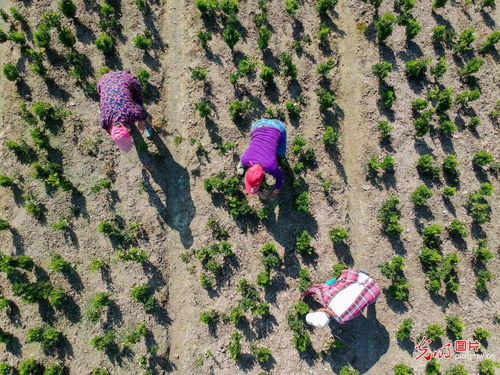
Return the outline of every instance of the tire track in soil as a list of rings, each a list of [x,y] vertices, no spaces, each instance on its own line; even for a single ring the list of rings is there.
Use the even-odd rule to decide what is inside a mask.
[[[162,117],[169,134],[175,133],[185,138],[188,136],[184,123],[185,89],[185,68],[188,64],[185,60],[183,39],[185,28],[185,0],[164,0],[163,2],[166,8],[163,21],[165,26],[163,38],[167,45],[165,61],[166,67],[164,80],[165,86],[163,93],[163,102],[167,104]],[[169,362],[179,366],[173,368],[181,374],[182,370],[176,358],[184,359],[185,340],[188,334],[186,329],[193,318],[192,308],[186,308],[186,297],[189,291],[185,278],[181,277],[184,267],[179,255],[184,249],[177,231],[171,230],[167,233],[166,256],[169,270],[168,287],[169,296],[167,310],[172,321],[169,330]],[[180,165],[185,166],[187,161],[184,153],[177,152],[174,148],[169,150]],[[175,183],[176,179],[172,178],[170,183]]]
[[[341,129],[342,135],[342,158],[349,188],[346,192],[346,196],[348,203],[348,209],[347,218],[349,219],[351,252],[356,267],[362,269],[366,264],[362,245],[367,235],[365,223],[367,215],[365,202],[363,200],[362,187],[365,182],[365,175],[362,160],[364,149],[365,130],[363,120],[363,106],[362,102],[363,92],[363,73],[359,61],[358,51],[361,45],[352,6],[348,0],[340,0],[337,7],[339,27],[346,34],[338,41],[340,85],[337,98],[337,102],[344,112],[344,117]]]

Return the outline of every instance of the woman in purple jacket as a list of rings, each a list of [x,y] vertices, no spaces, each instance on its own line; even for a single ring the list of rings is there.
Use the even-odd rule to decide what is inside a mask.
[[[271,194],[273,197],[277,195],[283,183],[284,175],[279,167],[277,158],[285,156],[287,144],[287,135],[284,123],[275,119],[262,119],[253,123],[251,130],[251,138],[250,143],[247,149],[240,159],[242,166],[247,168],[245,175],[245,185],[246,191],[250,194],[254,194],[258,192],[265,173],[268,173],[275,178],[275,182],[274,190]]]

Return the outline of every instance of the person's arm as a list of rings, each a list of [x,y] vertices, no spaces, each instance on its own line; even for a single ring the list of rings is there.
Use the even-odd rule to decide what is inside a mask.
[[[275,162],[274,166],[267,171],[265,171],[274,177],[276,181],[274,189],[278,191],[281,189],[283,183],[284,177],[283,173],[276,162]]]
[[[332,310],[331,310],[327,308],[321,308],[315,311],[318,312],[324,312],[328,314],[329,316],[334,317],[335,317],[335,315]]]
[[[142,92],[142,88],[139,82],[136,78],[132,76],[130,80],[130,88],[129,88],[131,92],[133,100],[137,103],[141,105],[143,105],[144,100],[143,97]]]

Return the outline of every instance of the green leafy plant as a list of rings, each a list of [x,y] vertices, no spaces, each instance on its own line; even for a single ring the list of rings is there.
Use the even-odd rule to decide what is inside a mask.
[[[386,61],[382,61],[382,62],[372,65],[372,72],[375,76],[381,80],[385,79],[392,70],[393,66],[393,64]]]
[[[61,255],[56,253],[55,253],[51,255],[50,268],[54,271],[62,273],[68,273],[72,271],[72,267],[69,262],[63,259]]]
[[[451,236],[455,236],[461,238],[465,237],[469,234],[465,228],[465,223],[462,222],[456,219],[455,219],[445,228],[447,229]]]
[[[149,255],[147,251],[133,247],[131,248],[118,250],[115,255],[116,259],[127,261],[133,261],[139,263],[144,263],[147,259]]]
[[[228,22],[228,23],[224,29],[222,34],[224,39],[226,43],[229,47],[232,50],[241,37],[241,35],[237,29],[235,27],[234,22]]]
[[[330,230],[329,235],[333,243],[337,243],[346,242],[346,241],[348,237],[348,231],[343,228],[337,227]]]
[[[316,35],[320,42],[320,44],[323,44],[327,43],[328,37],[331,31],[330,27],[328,27],[324,22],[320,23],[320,27]]]
[[[380,91],[380,99],[381,105],[385,108],[390,109],[392,106],[396,98],[394,87],[389,85],[383,85]]]
[[[189,70],[191,73],[191,79],[194,80],[205,81],[207,77],[207,72],[205,68],[196,67],[194,68],[189,68]]]
[[[7,344],[11,339],[11,334],[7,332],[0,328],[0,343]]]
[[[475,58],[470,59],[463,68],[459,70],[459,73],[464,76],[470,75],[479,71],[480,67],[484,64],[484,60],[483,59],[478,57],[473,57]]]
[[[390,237],[399,237],[404,230],[399,224],[398,221],[401,215],[398,210],[398,206],[400,202],[398,198],[393,196],[386,200],[384,204],[379,208],[378,215],[378,219],[382,222],[384,227],[383,229],[385,234],[386,234]]]
[[[15,81],[19,78],[19,74],[15,65],[8,63],[3,66],[3,72],[6,78],[10,81]]]
[[[405,27],[405,31],[407,39],[410,40],[414,39],[422,29],[422,25],[416,20],[411,18],[406,21]]]
[[[23,46],[26,44],[26,37],[24,33],[19,31],[14,31],[16,30],[9,32],[8,36],[8,40],[20,45]]]
[[[317,73],[323,76],[326,76],[335,66],[335,61],[332,59],[334,58],[329,58],[324,62],[319,64],[316,69]]]
[[[208,47],[208,41],[212,40],[212,33],[208,31],[199,30],[197,34],[197,36],[200,41],[202,48],[207,49]]]
[[[311,284],[311,280],[310,275],[308,270],[302,267],[299,271],[299,281],[298,288],[300,292],[304,292],[308,290]]]
[[[152,47],[153,43],[153,41],[151,37],[151,34],[146,30],[143,34],[139,34],[135,36],[132,40],[134,44],[135,47],[146,52]]]
[[[124,339],[123,341],[125,346],[130,346],[139,342],[140,342],[141,338],[146,336],[148,334],[148,330],[146,327],[145,323],[141,323],[135,327],[133,331],[128,334]]]
[[[257,41],[258,47],[262,50],[263,50],[267,49],[269,42],[269,41],[271,34],[268,28],[264,25],[265,26],[261,26],[258,30],[258,36]]]
[[[64,375],[65,371],[65,369],[64,365],[60,362],[55,362],[55,363],[48,365],[45,369],[43,375]]]
[[[241,355],[241,343],[242,335],[237,331],[233,331],[233,332],[230,337],[231,341],[226,347],[227,350],[230,356],[233,360],[238,361]]]
[[[447,327],[446,328],[450,335],[452,339],[456,340],[462,338],[462,336],[464,325],[462,322],[460,317],[456,316],[446,316],[445,319],[447,323]]]
[[[418,160],[416,165],[419,172],[430,177],[437,177],[439,174],[439,168],[434,165],[434,159],[431,155],[427,154],[425,154],[420,156]]]
[[[337,144],[339,137],[338,133],[336,132],[332,126],[327,126],[323,134],[323,140],[326,146],[327,145],[332,146],[336,144]]]
[[[299,2],[296,0],[286,0],[285,3],[285,9],[289,15],[294,15],[297,11],[299,7]]]
[[[337,4],[337,0],[318,0],[317,4],[316,5],[317,9],[320,14],[326,14],[329,10],[333,10],[336,4]]]
[[[96,39],[93,44],[101,51],[106,54],[112,52],[114,47],[114,43],[113,39],[109,35],[105,33],[101,33]]]
[[[381,44],[383,42],[392,34],[393,28],[393,24],[397,21],[397,17],[391,13],[385,13],[378,17],[375,23],[377,38]]]
[[[62,219],[57,222],[51,225],[51,228],[57,230],[65,230],[69,228],[69,225],[67,220],[66,219]]]
[[[40,343],[41,347],[45,350],[52,348],[59,343],[62,336],[62,333],[53,328],[34,327],[27,331],[26,339],[28,343],[36,342]]]
[[[399,363],[393,367],[394,375],[414,375],[414,370],[410,367],[402,363]]]
[[[475,153],[472,160],[473,164],[483,167],[490,163],[494,161],[494,160],[493,156],[489,153],[484,151],[480,151],[476,153]]]
[[[75,3],[71,0],[61,0],[58,4],[59,9],[64,16],[68,18],[75,18],[77,9]]]
[[[429,324],[426,329],[424,333],[425,336],[433,341],[437,341],[441,337],[445,335],[445,333],[442,327],[438,324]]]
[[[380,172],[389,172],[393,170],[395,164],[394,160],[391,156],[387,156],[382,159],[376,156],[374,156],[369,159],[367,163],[367,168],[369,173],[373,174],[377,174]]]
[[[229,112],[233,119],[240,118],[249,113],[253,110],[254,106],[253,102],[247,99],[247,100],[242,101],[238,100],[233,101],[230,105],[229,108]]]
[[[315,249],[310,243],[311,243],[312,238],[308,232],[306,231],[302,231],[297,237],[295,243],[295,249],[299,254],[304,255],[311,255],[314,253]]]
[[[331,92],[324,88],[320,88],[316,90],[315,91],[315,92],[317,96],[317,100],[320,105],[321,110],[326,110],[334,106],[335,97],[332,92]]]
[[[308,212],[310,200],[309,195],[307,191],[304,191],[299,193],[295,196],[293,208],[297,211]]]
[[[100,257],[92,259],[92,260],[89,265],[89,271],[94,272],[98,270],[102,270],[107,268],[108,266],[107,262],[102,258],[98,258]]]
[[[472,49],[472,43],[475,39],[476,37],[474,34],[475,29],[469,28],[464,30],[460,33],[460,34],[453,48],[455,52],[461,53]]]
[[[419,185],[411,194],[411,199],[414,205],[417,206],[421,206],[426,204],[428,199],[432,197],[433,195],[432,191],[426,186],[424,185]]]
[[[70,28],[66,27],[60,27],[58,30],[58,38],[60,43],[64,46],[69,48],[73,47],[76,43],[76,38],[74,34]]]
[[[139,285],[131,288],[131,296],[134,300],[143,304],[146,312],[149,312],[153,310],[156,304],[156,299],[153,294],[153,292],[148,285]]]
[[[475,261],[483,264],[494,257],[493,253],[487,248],[487,242],[485,239],[481,239],[479,240],[478,241],[478,247],[473,251]]]
[[[382,139],[389,139],[390,137],[390,135],[394,128],[393,126],[388,123],[390,122],[384,121],[379,121],[377,124],[377,129],[380,133],[381,140]]]
[[[431,73],[434,77],[438,78],[442,77],[447,70],[448,68],[445,57],[441,57],[435,65],[430,68]]]
[[[341,367],[339,371],[339,375],[359,375],[359,371],[353,369],[348,366],[349,365],[345,365]]]
[[[490,359],[486,359],[482,361],[481,361],[477,364],[477,368],[479,372],[479,375],[495,375],[496,372],[495,369],[500,367],[500,363],[498,362],[494,362],[494,361]]]
[[[291,55],[285,52],[283,52],[280,56],[280,63],[283,68],[282,73],[284,76],[289,77],[294,80],[297,76],[297,65],[293,64]],[[286,0],[289,1],[296,1],[294,0]]]
[[[114,332],[115,331],[109,331],[109,332],[103,335],[98,335],[94,337],[90,340],[90,345],[99,351],[104,351],[111,350],[116,347],[116,336]]]
[[[414,322],[411,318],[407,318],[402,321],[402,322],[398,327],[397,331],[396,332],[396,338],[401,341],[409,339],[410,337],[411,332],[414,326]]]
[[[40,375],[43,370],[43,368],[41,364],[34,359],[30,358],[23,361],[19,364],[19,375]]]
[[[480,50],[480,52],[484,53],[490,50],[494,49],[496,42],[497,44],[500,40],[500,30],[495,30],[497,31],[494,31],[488,35],[485,41],[481,46],[479,50]]]
[[[406,69],[406,73],[411,77],[419,77],[423,75],[424,75],[427,70],[427,68],[430,63],[430,59],[421,58],[421,59],[406,61],[405,63]]]
[[[262,80],[266,85],[270,85],[274,83],[274,71],[271,67],[267,66],[263,66],[259,75]]]
[[[491,337],[491,333],[487,330],[481,327],[479,327],[475,329],[473,333],[473,339],[482,342],[486,342],[489,337]]]

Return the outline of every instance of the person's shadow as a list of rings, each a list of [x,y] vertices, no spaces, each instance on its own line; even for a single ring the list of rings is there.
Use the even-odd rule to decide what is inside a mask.
[[[334,325],[334,334],[341,339],[343,346],[341,356],[344,358],[339,358],[335,355],[328,357],[327,361],[335,372],[339,372],[340,367],[348,362],[355,369],[361,373],[365,373],[370,370],[387,351],[390,343],[389,334],[387,330],[377,319],[374,305],[367,306],[367,317],[363,313],[345,325],[340,325],[336,323],[331,323],[330,326]]]
[[[142,173],[144,180],[144,185],[149,195],[149,201],[156,209],[161,219],[160,222],[164,222],[171,228],[179,232],[181,242],[185,248],[191,247],[193,243],[193,238],[190,227],[190,224],[194,217],[196,210],[191,197],[190,190],[189,174],[187,170],[175,161],[165,144],[155,132],[151,139],[157,149],[157,153],[142,152],[138,150],[138,156],[144,166]],[[161,189],[164,197],[160,196],[152,185],[153,180]],[[134,139],[142,141],[142,137],[135,132]]]

